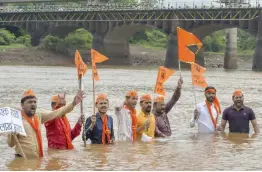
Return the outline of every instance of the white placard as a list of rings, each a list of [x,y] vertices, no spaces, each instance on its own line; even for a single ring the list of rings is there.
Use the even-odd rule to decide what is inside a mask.
[[[26,133],[23,124],[21,111],[19,110],[14,109],[7,107],[3,107],[5,108],[0,108],[0,133],[12,133],[10,132],[16,133],[21,135],[26,136]]]

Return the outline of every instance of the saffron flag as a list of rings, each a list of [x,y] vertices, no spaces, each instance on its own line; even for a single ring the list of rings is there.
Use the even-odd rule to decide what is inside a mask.
[[[97,71],[96,64],[96,63],[100,63],[109,59],[110,58],[108,58],[105,56],[101,54],[97,51],[93,49],[91,49],[91,53],[92,65],[92,69],[93,79],[97,81],[100,79]]]
[[[183,62],[190,63],[195,62],[195,56],[202,46],[202,44],[200,40],[193,34],[185,30],[178,27],[177,26],[177,31],[178,49],[178,56],[179,60]],[[191,45],[196,45],[198,49],[195,53],[190,50],[187,46],[193,46]]]
[[[174,74],[175,71],[164,67],[165,66],[160,66],[158,70],[158,74],[157,78],[154,92],[161,95],[165,96],[164,82],[167,80],[168,80],[169,77]]]
[[[195,63],[191,63],[191,67],[192,83],[193,85],[201,87],[206,88],[208,85],[204,77],[204,74],[206,70],[205,68]]]
[[[85,74],[87,70],[87,66],[83,61],[81,56],[78,50],[76,50],[75,55],[75,64],[77,69],[78,75],[78,79],[79,79]]]

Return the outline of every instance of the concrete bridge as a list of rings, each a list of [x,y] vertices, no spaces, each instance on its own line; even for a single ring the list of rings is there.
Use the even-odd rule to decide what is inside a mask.
[[[93,34],[93,48],[103,53],[111,58],[111,62],[122,64],[128,64],[130,63],[128,38],[138,32],[153,28],[160,29],[169,35],[168,44],[166,55],[165,66],[170,67],[178,67],[177,52],[177,44],[176,27],[179,26],[194,33],[202,40],[207,36],[218,30],[229,28],[239,28],[257,37],[256,47],[253,59],[253,70],[262,70],[262,29],[261,10],[260,6],[241,8],[243,7],[231,8],[199,6],[194,6],[191,8],[175,8],[171,7],[167,9],[150,9],[146,8],[142,9],[133,5],[112,8],[110,5],[91,6],[87,5],[78,5],[74,6],[58,5],[46,6],[42,4],[37,6],[28,6],[24,8],[11,6],[5,6],[1,12],[0,21],[0,27],[14,27],[21,28],[31,34],[33,45],[38,45],[41,38],[49,34],[60,36],[65,36],[70,32],[78,28],[84,28]],[[197,56],[196,62],[204,66],[204,61],[203,50],[201,50]],[[227,63],[231,64],[228,68],[236,63],[235,59],[226,59]],[[231,51],[229,46],[226,51]]]

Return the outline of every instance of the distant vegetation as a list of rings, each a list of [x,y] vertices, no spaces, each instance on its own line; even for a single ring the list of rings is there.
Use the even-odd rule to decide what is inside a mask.
[[[49,35],[44,38],[41,42],[40,47],[45,49],[49,49],[58,52],[62,53],[66,53],[68,48],[90,49],[92,45],[92,34],[84,29],[79,29],[69,34],[64,38],[60,38],[55,36]],[[129,41],[131,44],[135,44],[143,46],[149,48],[167,48],[168,35],[163,32],[159,30],[145,30],[147,31],[137,33],[130,38]],[[3,45],[5,48],[9,46],[13,48],[26,47],[31,47],[31,39],[30,35],[25,33],[23,30],[19,30],[16,34],[12,33],[8,30],[4,29],[0,29],[0,48],[3,49]],[[213,34],[204,38],[203,44],[205,51],[212,52],[225,52],[226,41],[224,29],[213,33]],[[238,29],[238,41],[237,39],[238,52],[253,52],[256,42],[255,37],[242,30]],[[22,44],[24,46],[18,46]]]
[[[49,35],[44,38],[41,42],[40,47],[42,48],[51,50],[62,53],[67,53],[67,49],[70,48],[83,48],[90,49],[92,46],[92,34],[87,31],[88,30],[83,29],[79,29],[71,33],[69,33],[67,37],[63,39],[55,36]]]
[[[17,38],[14,33],[12,33],[8,30],[4,29],[0,29],[0,43],[1,49],[4,45],[5,47],[10,46],[19,47],[23,47],[27,46],[27,47],[31,46],[31,39],[30,35],[23,32],[23,30],[19,30],[19,35]],[[20,45],[25,45],[23,46],[18,46]]]

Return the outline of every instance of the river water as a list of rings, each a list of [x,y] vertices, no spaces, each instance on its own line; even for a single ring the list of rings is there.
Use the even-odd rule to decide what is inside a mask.
[[[82,140],[80,136],[76,138],[73,142],[75,149],[71,151],[57,150],[51,150],[47,148],[47,141],[45,132],[45,128],[42,124],[42,131],[44,150],[44,158],[35,160],[30,160],[24,161],[22,158],[14,159],[14,150],[7,145],[7,137],[4,135],[0,136],[0,170],[117,170],[261,170],[262,147],[261,136],[253,137],[239,134],[231,135],[222,135],[218,134],[210,135],[197,135],[197,128],[190,129],[189,123],[193,113],[195,101],[190,72],[182,70],[182,74],[184,81],[181,98],[177,103],[169,114],[170,122],[172,126],[172,137],[168,139],[156,140],[152,143],[139,143],[133,144],[126,142],[118,142],[114,145],[93,145],[89,144],[84,149]],[[37,96],[39,108],[50,109],[50,100],[51,96],[66,89],[67,91],[67,101],[71,101],[78,87],[75,68],[65,67],[36,67],[14,66],[0,66],[0,103],[1,107],[6,106],[19,107],[21,95],[25,89],[32,88]],[[245,96],[245,104],[253,108],[259,123],[262,121],[260,113],[262,109],[261,96],[262,74],[250,71],[225,71],[222,69],[213,69],[207,71],[206,76],[207,82],[217,88],[219,98],[223,109],[232,104],[231,95],[235,88],[242,88]],[[110,108],[109,113],[115,120],[114,107],[118,102],[122,101],[126,92],[131,89],[136,89],[140,95],[143,93],[149,93],[153,96],[153,89],[157,74],[157,69],[153,70],[115,69],[98,69],[101,80],[96,83],[96,93],[107,93],[110,101]],[[92,109],[92,90],[91,71],[90,68],[84,78],[84,87],[87,97],[84,102],[84,109],[86,116],[90,116]],[[166,100],[170,97],[179,77],[178,70],[165,84],[167,93]],[[73,127],[79,116],[79,106],[77,106],[71,114],[67,115]],[[200,88],[195,88],[196,98],[197,104],[204,100],[203,90]],[[252,134],[254,129],[250,125]],[[115,132],[118,131],[115,124]]]

